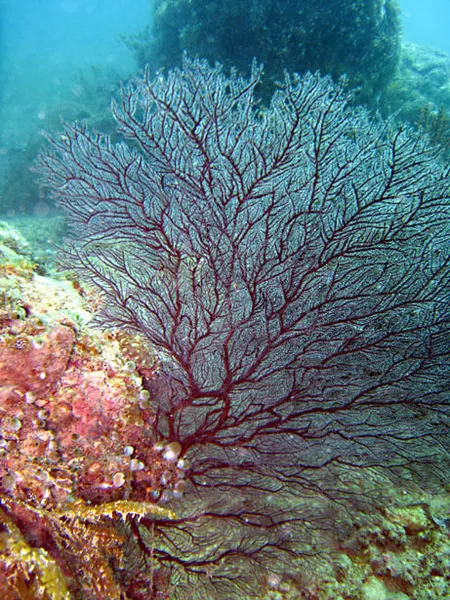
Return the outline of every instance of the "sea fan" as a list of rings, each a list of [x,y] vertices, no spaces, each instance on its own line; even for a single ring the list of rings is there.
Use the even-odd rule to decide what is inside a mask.
[[[243,576],[251,562],[262,583],[269,572],[283,573],[293,556],[318,555],[320,531],[333,529],[328,502],[376,502],[378,468],[395,478],[416,471],[429,483],[445,475],[449,456],[449,175],[425,140],[408,129],[370,118],[365,111],[349,107],[344,87],[318,75],[288,76],[268,108],[258,104],[254,95],[262,70],[254,65],[250,80],[224,75],[220,66],[184,59],[183,68],[150,80],[148,73],[128,87],[112,108],[123,141],[116,143],[75,123],[56,136],[40,158],[41,174],[67,215],[74,234],[65,254],[69,265],[104,296],[97,320],[102,326],[121,328],[143,334],[159,353],[159,374],[148,384],[157,413],[155,426],[162,443],[177,443],[191,493],[180,500],[182,520],[160,529],[161,539],[145,540],[145,518],[137,532],[159,560],[171,568],[178,585],[174,598],[182,598],[202,574],[207,598],[239,597],[248,592]]]

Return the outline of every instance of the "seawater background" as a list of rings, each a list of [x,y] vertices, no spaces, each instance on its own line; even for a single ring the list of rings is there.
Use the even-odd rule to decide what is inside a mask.
[[[0,53],[1,58],[0,71],[0,157],[6,169],[8,160],[4,160],[13,149],[23,149],[37,128],[45,128],[48,123],[48,115],[62,107],[70,95],[76,96],[80,70],[88,71],[95,67],[114,70],[124,79],[136,70],[131,53],[120,39],[120,35],[140,32],[149,22],[151,0],[0,0],[0,16],[1,30]],[[404,34],[405,39],[445,50],[450,54],[450,0],[400,0]]]
[[[120,39],[120,35],[136,33],[142,30],[149,21],[150,11],[150,0],[1,0],[0,5],[1,32],[0,101],[0,113],[1,123],[0,144],[3,149],[22,146],[39,121],[44,128],[47,115],[70,94],[76,95],[80,69],[89,70],[96,66],[117,71],[121,77],[126,77],[136,69],[131,53]]]
[[[403,34],[406,40],[440,49],[450,54],[450,0],[398,0],[402,11]]]

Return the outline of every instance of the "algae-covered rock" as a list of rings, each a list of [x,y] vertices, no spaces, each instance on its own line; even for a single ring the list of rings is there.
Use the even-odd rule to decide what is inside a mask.
[[[386,91],[381,102],[383,113],[388,114],[396,114],[397,119],[416,124],[429,134],[432,142],[442,146],[445,151],[450,151],[450,56],[444,52],[436,49],[411,43],[403,43],[401,51],[401,58],[397,74]]]
[[[387,600],[388,597],[386,588],[382,580],[378,578],[374,577],[370,577],[368,581],[362,586],[361,593],[361,600]]]
[[[324,2],[311,2],[307,0],[289,0],[281,3],[274,0],[249,1],[237,0],[226,2],[219,0],[160,0],[155,2],[152,26],[140,35],[127,41],[142,68],[146,63],[156,70],[162,67],[169,68],[179,64],[183,50],[191,55],[206,58],[213,64],[219,60],[226,68],[235,67],[245,74],[254,59],[264,63],[265,73],[263,95],[269,96],[275,82],[283,79],[285,71],[302,73],[319,70],[337,77],[345,74],[353,87],[357,87],[360,99],[371,102],[379,91],[386,87],[394,74],[398,61],[400,42],[400,25],[396,0],[331,0]]]
[[[0,221],[0,262],[18,263],[26,259],[31,259],[31,250],[29,244],[21,234],[7,223],[3,221]]]
[[[423,506],[419,504],[419,505],[400,507],[393,508],[391,512],[391,520],[403,527],[408,535],[415,534],[425,531],[430,527],[430,521]]]

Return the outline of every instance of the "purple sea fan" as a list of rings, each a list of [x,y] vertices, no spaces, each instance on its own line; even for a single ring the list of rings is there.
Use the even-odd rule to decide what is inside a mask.
[[[220,66],[184,59],[183,67],[151,80],[148,74],[128,87],[112,108],[122,140],[118,144],[77,124],[68,126],[41,155],[39,170],[67,215],[74,234],[66,252],[70,265],[103,294],[104,303],[96,318],[101,325],[141,332],[158,351],[162,367],[151,391],[157,410],[156,430],[161,439],[182,444],[181,457],[190,461],[189,481],[204,494],[231,491],[257,508],[248,516],[224,502],[215,514],[268,530],[286,529],[285,516],[271,508],[271,526],[263,519],[260,498],[287,485],[340,498],[347,491],[338,477],[343,464],[361,468],[381,466],[396,474],[425,465],[426,476],[443,474],[449,450],[449,173],[422,137],[404,128],[370,118],[364,110],[349,107],[343,87],[317,75],[288,77],[267,108],[256,103],[254,93],[262,71],[254,65],[250,80],[224,75]],[[251,535],[252,544],[293,549],[285,535],[258,544]]]

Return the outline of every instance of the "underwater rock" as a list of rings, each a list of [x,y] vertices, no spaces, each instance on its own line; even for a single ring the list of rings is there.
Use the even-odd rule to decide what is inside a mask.
[[[450,56],[444,52],[427,46],[406,42],[402,46],[398,73],[386,92],[383,102],[385,112],[391,114],[397,112],[400,119],[416,123],[420,120],[420,112],[427,106],[432,111],[436,111],[442,106],[446,112],[450,114]]]
[[[0,221],[0,261],[6,261],[13,263],[17,263],[25,259],[31,259],[31,253],[29,244],[21,234],[7,223],[3,221]]]
[[[152,585],[149,573],[139,575],[141,562],[127,565],[127,575],[118,574],[127,556],[132,554],[129,537],[124,534],[125,523],[144,518],[174,518],[174,513],[154,503],[165,494],[181,496],[186,486],[183,468],[164,459],[154,443],[152,398],[141,384],[155,372],[155,356],[136,335],[93,332],[88,325],[91,316],[86,298],[94,305],[99,301],[78,283],[36,275],[30,261],[10,263],[6,258],[0,265],[0,501],[0,580],[8,582],[4,598],[87,598],[97,600],[141,597],[131,594],[124,596],[120,591],[140,585],[147,590]]]
[[[2,329],[3,343],[0,347],[0,385],[14,386],[16,394],[22,395],[28,392],[33,392],[38,399],[53,389],[66,369],[75,339],[75,333],[69,326],[60,325],[42,333],[37,337],[26,336],[26,329],[21,321],[11,321],[6,332]],[[13,336],[10,332],[20,332]]]
[[[398,63],[400,44],[399,8],[396,0],[368,0],[313,2],[305,0],[292,0],[282,3],[271,0],[252,2],[237,0],[232,2],[193,0],[160,0],[154,3],[152,25],[139,35],[128,38],[127,42],[141,68],[147,65],[154,71],[179,65],[183,51],[207,59],[212,63],[219,61],[228,68],[235,67],[243,74],[247,74],[254,59],[264,64],[265,78],[258,90],[269,100],[277,81],[283,81],[285,70],[300,73],[319,71],[337,78],[345,75],[361,100],[371,104],[379,92],[386,87],[393,76]]]
[[[138,500],[159,498],[163,471],[170,471],[164,487],[174,487],[179,481],[178,470],[175,464],[168,466],[158,450],[154,449],[155,438],[150,429],[154,418],[150,395],[142,387],[143,378],[150,378],[154,370],[155,358],[142,340],[122,332],[116,336],[113,332],[97,333],[87,327],[91,316],[78,284],[40,276],[18,265],[11,269],[7,260],[0,267],[8,276],[0,278],[0,290],[3,294],[3,307],[0,313],[0,463],[1,490],[21,500],[32,498],[36,506],[59,506],[70,497],[83,499],[96,504],[125,498]],[[93,304],[99,300],[83,291]],[[134,448],[132,455],[126,450]]]

